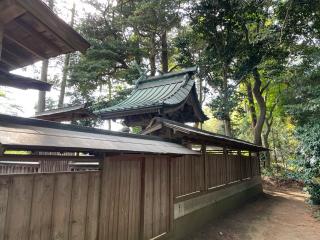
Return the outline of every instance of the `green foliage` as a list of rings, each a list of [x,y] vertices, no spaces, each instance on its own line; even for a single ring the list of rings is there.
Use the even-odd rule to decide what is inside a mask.
[[[311,196],[311,201],[315,204],[320,204],[320,124],[318,122],[310,124],[304,125],[303,127],[299,128],[297,133],[300,143],[298,150],[297,156],[300,157],[300,164],[304,164],[305,181],[308,191]]]

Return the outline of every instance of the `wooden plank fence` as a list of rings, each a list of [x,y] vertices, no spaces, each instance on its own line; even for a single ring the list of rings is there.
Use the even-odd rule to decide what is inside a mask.
[[[174,174],[173,185],[174,196],[176,200],[182,199],[190,195],[197,194],[203,191],[209,190],[254,177],[259,175],[259,160],[257,156],[247,156],[239,154],[224,154],[206,153],[205,156],[185,156],[173,159]]]
[[[83,172],[80,173],[31,174],[21,175],[0,176],[0,240],[39,240],[43,239],[64,240],[69,240],[73,239],[82,240],[97,240],[97,231],[99,208],[99,201],[100,179],[100,172]]]
[[[0,240],[41,240],[45,239],[58,240],[103,240],[107,239],[118,240],[148,240],[158,238],[170,232],[173,227],[173,209],[174,201],[183,201],[185,197],[191,198],[206,193],[235,182],[258,176],[260,170],[258,157],[230,153],[229,155],[210,153],[199,156],[184,156],[172,159],[168,156],[131,154],[105,157],[101,171],[74,172],[64,173],[41,173],[9,175],[0,176]]]

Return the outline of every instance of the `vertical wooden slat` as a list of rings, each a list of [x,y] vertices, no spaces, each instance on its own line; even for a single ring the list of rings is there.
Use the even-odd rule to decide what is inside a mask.
[[[113,171],[114,175],[109,175],[113,177],[115,181],[114,184],[111,189],[112,189],[111,193],[108,194],[114,194],[114,196],[109,196],[111,197],[112,209],[109,218],[109,234],[110,238],[108,239],[117,239],[118,229],[119,210],[120,190],[120,185],[122,170],[120,166],[121,166],[121,161],[112,160],[113,164]]]
[[[110,163],[110,161],[108,157],[107,157],[100,163],[101,167],[100,184],[99,191],[100,195],[99,200],[100,204],[99,217],[98,238],[101,239],[105,238],[107,231],[106,232],[107,224],[107,211],[106,206],[108,205],[106,191],[110,190],[109,189],[109,182],[107,182],[108,171]]]
[[[152,225],[153,219],[152,220],[153,206],[153,184],[152,180],[153,172],[153,158],[148,156],[147,158],[146,156],[145,167],[145,175],[144,204],[144,223],[143,221],[144,226],[143,228],[144,230],[143,239],[149,239],[152,237],[153,229]]]
[[[62,174],[60,175],[56,175],[56,180],[54,192],[53,210],[52,223],[52,234],[53,240],[69,240],[69,225],[71,202],[72,185],[73,179],[73,174]]]
[[[1,176],[0,179],[0,240],[5,240],[5,226],[7,214],[8,195],[9,191],[9,177],[5,176]]]
[[[128,229],[129,209],[129,199],[130,189],[132,186],[130,183],[130,173],[132,168],[132,164],[127,160],[122,160],[121,163],[121,175],[120,184],[119,205],[119,210],[118,231],[118,239],[127,239],[128,237]]]
[[[31,211],[32,202],[33,184],[34,176],[16,176],[11,178],[13,182],[9,193],[7,221],[6,226],[7,239],[12,240],[27,240],[29,236],[29,231]]]
[[[32,205],[31,221],[30,228],[30,240],[37,240],[50,239],[51,234],[52,206],[54,187],[54,175],[39,175],[35,176],[34,185]]]
[[[72,201],[71,203],[70,228],[71,226],[69,238],[71,240],[85,240],[86,221],[87,205],[88,195],[88,191],[89,175],[80,173],[74,175],[74,178],[72,190]]]
[[[132,161],[130,163],[131,172],[129,181],[131,186],[129,192],[130,190],[129,197],[130,197],[129,202],[129,206],[128,227],[128,240],[134,240],[139,239],[140,218],[141,198],[141,162],[142,160]]]
[[[161,191],[160,193],[161,187],[160,189],[161,183],[161,178],[160,180],[161,174],[161,159],[157,158],[155,158],[154,161],[154,174],[153,179],[154,183],[153,188],[153,230],[153,236],[156,236],[160,234],[160,230],[161,214],[160,209],[161,211],[161,206],[160,208],[161,202]]]
[[[87,210],[86,225],[86,235],[85,239],[88,240],[97,240],[98,236],[98,223],[99,225],[98,219],[99,215],[100,199],[100,173],[98,172],[92,172],[94,173],[90,173],[89,179],[88,198]]]

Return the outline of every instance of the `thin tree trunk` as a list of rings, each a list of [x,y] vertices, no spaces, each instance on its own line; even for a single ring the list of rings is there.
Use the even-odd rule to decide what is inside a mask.
[[[46,92],[44,91],[39,91],[38,101],[37,112],[41,112],[45,111],[46,105]],[[46,82],[47,82],[47,78],[48,70],[49,60],[45,60],[42,62],[41,77],[41,81]],[[53,10],[54,4],[54,0],[49,0],[48,3],[49,8],[52,10]]]
[[[168,57],[168,50],[167,35],[167,31],[164,31],[164,32],[161,37],[161,55],[162,71],[164,73],[168,73],[169,68]]]
[[[151,73],[150,74],[151,76],[155,76],[156,72],[156,47],[155,36],[153,36],[151,40],[151,45],[152,43],[150,54],[149,56],[150,66]]]
[[[63,107],[65,95],[65,92],[67,83],[67,79],[70,62],[70,54],[67,54],[65,57],[63,70],[63,74],[61,84],[59,99],[58,104],[58,108],[59,108]],[[73,3],[72,12],[70,26],[72,27],[74,26],[75,10],[75,2]]]
[[[46,92],[44,91],[39,91],[38,100],[37,112],[39,113],[45,111],[46,105]],[[46,82],[47,82],[48,66],[49,62],[48,60],[44,60],[42,63],[41,76],[41,81]]]
[[[262,133],[263,141],[263,145],[265,148],[269,148],[269,141],[268,141],[271,130],[272,122],[272,118],[269,123],[269,119],[266,119],[265,124],[266,122],[266,131],[263,135]],[[268,151],[265,152],[266,162],[266,166],[268,169],[271,165],[271,159],[270,152]]]
[[[223,102],[224,106],[227,106],[228,104],[228,81],[227,72],[227,68],[228,67],[224,66],[223,73],[223,84],[222,89],[223,93]],[[225,110],[223,122],[224,122],[224,126],[225,134],[226,136],[230,136],[231,138],[232,134],[231,123],[229,109]]]
[[[271,133],[272,133],[273,150],[274,154],[274,160],[277,166],[278,164],[278,160],[276,147],[275,136],[273,129]]]
[[[253,71],[254,80],[255,80],[254,84],[253,93],[259,107],[259,116],[258,116],[256,125],[254,129],[254,143],[258,145],[262,145],[262,136],[261,138],[262,131],[266,116],[266,104],[261,92],[261,87],[262,83],[261,80],[260,75],[257,68],[254,68]]]
[[[203,79],[201,78],[199,78],[199,100],[201,108],[202,110],[203,100]],[[200,129],[203,129],[203,124],[202,122],[198,123],[200,124]]]
[[[254,104],[254,99],[252,89],[251,83],[248,81],[244,84],[246,84],[247,91],[247,95],[249,104],[249,110],[251,118],[252,124],[252,129],[254,129],[256,125],[257,121],[257,117],[256,110]]]
[[[108,85],[108,100],[111,101],[112,99],[112,83],[110,79],[109,78],[107,83]],[[108,130],[111,130],[112,126],[111,127],[112,122],[111,121],[113,120],[108,120]]]

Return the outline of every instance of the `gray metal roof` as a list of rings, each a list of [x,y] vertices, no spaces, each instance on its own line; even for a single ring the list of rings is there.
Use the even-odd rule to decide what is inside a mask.
[[[94,114],[90,112],[89,108],[88,108],[87,104],[78,104],[80,105],[76,105],[59,108],[36,113],[35,118],[44,120],[61,122],[64,121],[69,121],[87,118],[94,116]]]
[[[108,131],[92,128],[81,127],[72,125],[68,125],[40,120],[15,117],[4,115],[0,115],[0,146],[6,149],[33,150],[63,151],[63,150],[78,151],[116,152],[152,153],[159,154],[198,154],[198,153],[175,143],[164,141],[159,138]]]
[[[183,105],[191,94],[196,95],[195,86],[195,81],[191,78],[197,71],[197,67],[192,67],[179,72],[165,74],[160,76],[153,77],[137,82],[136,87],[128,98],[119,104],[98,111],[95,113],[101,115],[103,119],[112,119],[116,117],[121,118],[130,115],[135,115],[143,113],[161,112],[168,108],[176,107],[179,105]],[[207,118],[202,111],[197,96],[193,98],[193,99],[197,114],[199,115],[199,121],[205,121]]]
[[[234,149],[243,150],[247,150],[259,152],[260,151],[266,151],[270,150],[260,146],[256,145],[247,141],[242,140],[210,132],[206,131],[166,119],[157,117],[158,118],[154,118],[149,127],[149,131],[148,127],[143,134],[148,134],[153,132],[153,130],[156,131],[160,130],[163,126],[174,130],[179,133],[185,138],[190,140],[195,143],[199,143],[212,144],[215,146],[225,147]],[[178,137],[176,134],[175,136],[177,139]]]

